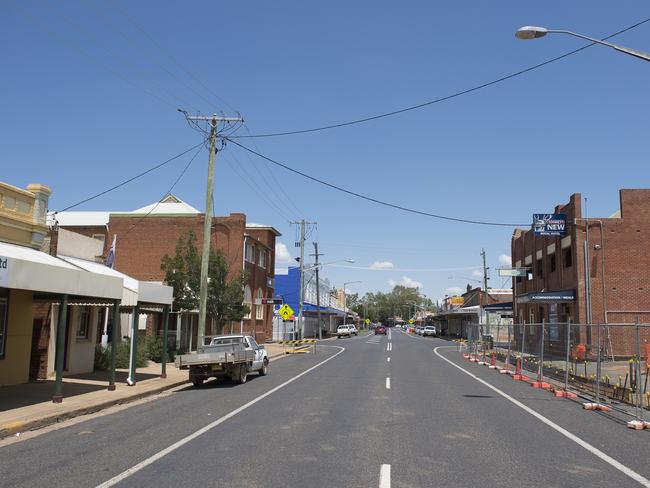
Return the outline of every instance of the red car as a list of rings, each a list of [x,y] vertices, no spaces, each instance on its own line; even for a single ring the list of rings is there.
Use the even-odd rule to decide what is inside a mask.
[[[386,335],[386,328],[383,326],[379,326],[375,328],[375,335],[379,334],[383,334]]]

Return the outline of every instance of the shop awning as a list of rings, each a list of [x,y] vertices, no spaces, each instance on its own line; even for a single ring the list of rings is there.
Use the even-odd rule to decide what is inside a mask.
[[[122,299],[121,306],[135,306],[138,302],[142,304],[171,305],[173,300],[173,288],[156,282],[139,281],[123,273],[99,263],[72,257],[64,256],[58,257],[66,262],[79,267],[89,272],[112,277],[121,278],[123,281]]]
[[[76,296],[93,297],[113,300],[122,298],[123,278],[92,272],[58,258],[37,250],[22,246],[0,242],[0,287],[26,290],[49,294],[66,294]]]

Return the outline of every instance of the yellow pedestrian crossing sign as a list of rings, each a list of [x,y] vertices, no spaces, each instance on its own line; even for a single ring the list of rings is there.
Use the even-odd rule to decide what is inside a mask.
[[[293,310],[289,305],[285,303],[278,311],[279,315],[286,321],[287,320],[292,316],[294,315],[294,311]]]
[[[365,324],[368,325],[371,323],[370,319],[365,319]]]
[[[414,320],[413,319],[409,319],[409,324],[413,324],[414,322]]]

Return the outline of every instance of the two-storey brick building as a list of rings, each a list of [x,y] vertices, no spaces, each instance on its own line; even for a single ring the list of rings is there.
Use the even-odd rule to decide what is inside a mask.
[[[164,272],[161,268],[161,261],[164,255],[174,256],[179,237],[192,231],[196,237],[197,248],[203,241],[204,214],[173,195],[169,195],[160,201],[130,212],[61,212],[52,217],[58,227],[102,240],[106,255],[116,236],[115,269],[139,280],[154,281],[164,281]],[[275,267],[275,240],[280,234],[274,227],[247,222],[245,213],[232,213],[228,216],[213,217],[211,243],[212,248],[223,251],[229,265],[232,279],[243,270],[247,273],[244,291],[245,300],[252,311],[241,323],[227,325],[226,331],[251,333],[261,342],[272,336],[272,305],[255,305],[256,298],[273,297]],[[170,324],[170,330],[176,328],[178,344],[182,349],[195,349],[198,324],[198,314],[186,314],[178,319],[178,324]],[[214,334],[217,330],[209,319],[206,324],[206,335]],[[148,334],[160,328],[160,324],[148,324]]]
[[[554,212],[566,214],[566,236],[536,236],[533,230],[516,229],[511,240],[513,267],[528,267],[528,277],[513,278],[515,323],[539,323],[543,320],[551,325],[568,321],[578,324],[602,324],[633,323],[638,317],[641,322],[650,322],[650,256],[649,250],[650,228],[650,189],[621,189],[620,194],[620,209],[608,218],[583,217],[580,193],[572,194],[567,204],[555,206]],[[632,345],[634,341],[631,328],[617,328],[612,325],[607,331],[607,347],[620,354],[633,354]],[[593,345],[596,341],[594,326],[576,327],[575,342]]]

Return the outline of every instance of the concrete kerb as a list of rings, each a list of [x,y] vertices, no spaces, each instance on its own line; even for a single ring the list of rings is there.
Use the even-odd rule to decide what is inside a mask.
[[[54,413],[30,420],[9,422],[9,423],[0,425],[0,439],[21,432],[36,430],[53,424],[62,422],[69,419],[84,415],[88,415],[116,405],[130,403],[149,396],[155,395],[170,389],[187,384],[187,380],[184,380],[175,382],[153,389],[136,393],[127,397],[123,397],[105,401],[96,404],[67,411]]]
[[[0,439],[2,439],[23,432],[33,431],[74,418],[95,413],[117,405],[125,405],[147,397],[153,396],[178,387],[190,384],[187,378],[186,379],[168,383],[159,387],[135,393],[126,397],[116,398],[91,405],[62,412],[58,412],[23,421],[14,421],[3,424],[0,424]],[[283,351],[269,355],[269,361],[275,361],[282,358],[287,357]]]

